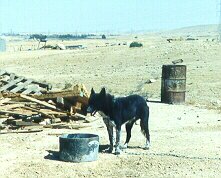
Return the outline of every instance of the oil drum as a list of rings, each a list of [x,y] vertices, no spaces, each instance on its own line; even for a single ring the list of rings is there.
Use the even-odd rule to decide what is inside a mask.
[[[161,102],[171,104],[180,104],[185,102],[186,84],[186,71],[187,69],[185,65],[163,65],[162,68],[162,72],[161,91]]]

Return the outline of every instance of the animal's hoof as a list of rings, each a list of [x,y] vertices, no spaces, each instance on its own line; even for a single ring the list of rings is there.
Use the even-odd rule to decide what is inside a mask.
[[[115,153],[115,155],[117,155],[121,154],[121,150],[118,148],[120,147],[116,148]]]
[[[122,149],[127,149],[128,145],[127,144],[125,144],[119,147]]]
[[[151,148],[149,147],[144,147],[144,150],[149,150]]]
[[[145,150],[149,150],[150,149],[150,145],[148,144],[149,145],[145,145],[143,149]]]
[[[121,154],[120,151],[115,151],[115,155],[120,155]]]
[[[149,150],[150,148],[150,142],[148,140],[144,147],[144,150]]]

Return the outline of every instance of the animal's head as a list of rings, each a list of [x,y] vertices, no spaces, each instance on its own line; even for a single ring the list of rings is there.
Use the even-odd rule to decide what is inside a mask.
[[[100,92],[101,93],[95,93],[94,89],[92,87],[90,96],[89,98],[87,111],[89,114],[90,112],[92,116],[93,115],[98,111],[102,111],[103,107],[104,108],[106,96],[106,92],[105,88],[102,88]]]

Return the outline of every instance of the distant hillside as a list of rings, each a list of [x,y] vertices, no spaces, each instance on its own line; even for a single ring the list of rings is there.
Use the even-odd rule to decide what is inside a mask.
[[[212,25],[202,25],[186,27],[172,30],[161,33],[161,34],[170,35],[180,35],[182,36],[184,35],[197,36],[195,35],[200,36],[217,36],[218,34],[218,25],[216,24]]]

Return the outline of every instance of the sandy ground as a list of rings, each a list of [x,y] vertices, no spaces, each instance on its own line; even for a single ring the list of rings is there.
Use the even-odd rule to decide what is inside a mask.
[[[0,150],[0,160],[2,163],[0,169],[0,177],[220,177],[221,173],[219,169],[221,165],[221,153],[220,155],[221,144],[220,140],[221,134],[221,116],[213,111],[208,111],[204,109],[200,109],[190,106],[174,106],[156,103],[149,103],[151,111],[150,120],[151,135],[152,145],[150,150],[143,150],[137,146],[144,146],[145,140],[140,131],[139,125],[134,126],[131,140],[129,148],[119,156],[105,153],[99,153],[98,161],[87,163],[68,163],[59,161],[57,157],[59,149],[59,138],[50,134],[55,133],[77,133],[82,132],[99,134],[100,140],[100,144],[102,147],[108,144],[108,136],[103,122],[99,120],[95,122],[91,128],[76,130],[45,130],[41,133],[21,134],[15,134],[1,135],[0,140],[1,145]],[[123,126],[123,132],[122,139],[125,140],[125,130]],[[133,154],[138,153],[138,155]]]
[[[154,102],[149,102],[150,110],[150,118],[151,148],[148,152],[137,147],[143,145],[145,140],[140,131],[139,125],[134,125],[130,146],[122,155],[116,156],[112,154],[100,153],[98,161],[89,163],[68,163],[57,160],[57,153],[59,149],[58,138],[49,134],[54,133],[69,133],[86,132],[99,134],[101,146],[108,144],[107,132],[102,121],[98,120],[89,128],[78,130],[45,130],[41,133],[23,134],[9,134],[0,136],[0,159],[2,163],[0,167],[0,177],[221,177],[219,169],[221,165],[221,140],[221,113],[221,83],[220,79],[221,71],[221,45],[215,42],[207,41],[203,38],[197,41],[178,41],[170,43],[160,36],[146,35],[138,35],[138,39],[134,39],[134,36],[123,36],[105,40],[92,40],[64,41],[63,44],[83,44],[87,49],[59,51],[55,50],[15,51],[22,44],[24,49],[28,48],[37,42],[30,41],[12,41],[8,43],[8,52],[0,54],[0,63],[1,69],[41,81],[51,82],[55,90],[61,89],[69,84],[84,83],[89,90],[93,86],[97,91],[103,86],[107,87],[108,91],[115,95],[126,95],[134,93],[160,101],[161,70],[162,64],[171,64],[172,60],[182,58],[187,66],[187,90],[186,105],[170,105]],[[144,48],[131,49],[127,46],[105,46],[105,43],[116,44],[125,42],[129,43],[135,40],[144,43]],[[148,84],[148,79],[156,79],[155,83]],[[125,132],[123,128],[123,141],[125,138]],[[55,40],[50,44],[57,44]]]

